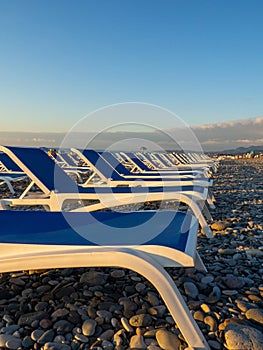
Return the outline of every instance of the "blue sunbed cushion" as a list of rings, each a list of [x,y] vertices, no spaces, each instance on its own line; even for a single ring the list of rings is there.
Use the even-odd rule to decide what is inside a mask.
[[[12,161],[12,160],[8,155],[4,153],[0,153],[0,162],[2,162],[6,168],[10,171],[19,172],[21,172],[21,170],[17,165],[16,163]]]
[[[82,153],[93,166],[99,171],[107,178],[109,179],[111,178],[116,181],[120,181],[124,178],[116,171],[112,165],[113,164],[109,164],[106,160],[101,157],[99,153],[94,150],[90,149],[86,149],[84,150],[80,150]]]
[[[127,156],[131,158],[135,163],[137,165],[144,171],[152,171],[152,169],[150,168],[138,158],[132,153],[130,152],[126,152],[124,153],[128,155]]]
[[[149,211],[127,212],[95,212],[91,213],[69,212],[14,211],[12,211],[0,211],[0,220],[1,224],[0,237],[0,243],[29,244],[62,245],[72,245],[95,246],[104,245],[108,246],[115,245],[158,245],[165,246],[177,249],[184,252],[191,226],[195,222],[193,216],[182,212],[170,211]]]

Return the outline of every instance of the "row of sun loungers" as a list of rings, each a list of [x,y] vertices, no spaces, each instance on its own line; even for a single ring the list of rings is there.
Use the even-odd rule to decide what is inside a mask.
[[[27,181],[21,195],[16,195],[11,191],[10,197],[0,199],[0,220],[1,224],[0,237],[0,272],[7,272],[30,269],[103,266],[115,266],[131,269],[146,277],[157,289],[185,339],[189,349],[210,349],[174,283],[164,267],[195,267],[206,270],[196,248],[197,236],[199,224],[208,237],[212,236],[207,220],[211,219],[208,208],[214,205],[214,199],[211,192],[212,180],[208,175],[217,168],[218,164],[205,156],[194,154],[183,156],[186,164],[178,163],[172,154],[114,153],[74,149],[69,153],[58,154],[53,160],[44,149],[0,146],[0,162],[6,175],[18,173]],[[130,211],[124,210],[126,206],[140,203],[169,201],[175,203],[173,208],[165,209]],[[182,203],[188,208],[184,211],[178,210],[178,203]],[[30,210],[32,206],[42,207],[41,211]],[[71,176],[75,171],[77,175],[77,181]],[[29,210],[18,210],[22,207]],[[121,205],[122,211],[117,210]]]

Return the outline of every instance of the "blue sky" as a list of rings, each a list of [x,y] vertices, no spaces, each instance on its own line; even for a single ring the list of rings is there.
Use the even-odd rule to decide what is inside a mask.
[[[59,132],[68,130],[81,118],[93,110],[111,104],[129,101],[152,103],[168,109],[180,116],[188,125],[198,125],[263,116],[263,27],[262,23],[263,1],[255,0],[157,0],[83,0],[0,0],[0,95],[1,131],[14,131]],[[104,126],[94,117],[89,129],[97,131]],[[174,127],[172,119],[163,120],[163,128]],[[114,114],[109,119],[114,123]]]

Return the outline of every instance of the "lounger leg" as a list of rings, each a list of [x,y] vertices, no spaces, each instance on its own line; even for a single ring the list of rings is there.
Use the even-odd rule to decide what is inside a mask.
[[[213,238],[213,235],[211,230],[201,210],[199,205],[197,203],[187,196],[183,195],[180,196],[180,201],[187,204],[192,211],[196,218],[197,218],[202,229],[208,238]],[[201,202],[201,203],[208,212],[209,215],[211,216],[204,203],[205,202]]]
[[[213,209],[217,208],[216,207],[215,203],[216,203],[215,197],[214,196],[212,192],[211,193],[211,199],[212,203],[210,204],[210,208]]]
[[[79,267],[94,267],[98,266],[103,267],[116,266],[132,270],[143,276],[150,281],[160,294],[163,300],[189,346],[187,350],[208,350],[210,348],[203,335],[192,316],[184,300],[171,277],[163,267],[154,259],[150,257],[147,253],[133,249],[121,249],[117,250],[105,249],[101,249],[90,251],[81,249],[64,247],[61,251],[52,250],[49,245],[49,251],[41,251],[41,246],[38,246],[38,251],[34,253],[28,254],[24,253],[18,257],[17,253],[9,259],[5,258],[0,265],[0,272],[28,269]]]
[[[211,190],[210,188],[209,190],[212,202],[215,203],[216,201],[214,195]]]
[[[204,272],[207,273],[207,270],[198,252],[196,252],[195,263],[195,265],[196,269]]]
[[[199,203],[199,207],[202,208],[202,211],[207,220],[212,221],[213,219],[209,211],[205,202],[206,201],[200,200],[197,202]]]
[[[213,218],[208,208],[207,207],[206,203],[204,207],[204,212],[207,219],[207,220],[212,221],[213,221]]]
[[[215,203],[214,205],[215,200],[212,194],[211,189],[208,189],[208,193],[207,202],[208,203],[210,208],[213,209],[215,209]]]
[[[46,211],[50,211],[50,207],[47,205],[43,205],[44,210]]]
[[[5,200],[0,200],[0,210],[5,210],[9,209],[9,206],[7,201]]]
[[[0,180],[2,180],[4,184],[5,183],[7,185],[11,193],[14,194],[15,192],[13,188],[13,187],[8,179],[3,179],[5,178],[1,179],[0,177]]]
[[[65,199],[66,198],[61,198],[61,195],[60,197],[55,194],[52,192],[50,195],[50,199],[49,203],[50,211],[61,211],[62,209],[63,202]]]

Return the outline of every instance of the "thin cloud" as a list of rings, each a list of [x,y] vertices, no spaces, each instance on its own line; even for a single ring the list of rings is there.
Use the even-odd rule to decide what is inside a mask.
[[[193,130],[197,130],[201,129],[201,130],[205,129],[226,128],[236,127],[241,126],[254,125],[263,124],[263,117],[256,117],[258,118],[253,118],[249,119],[232,121],[228,122],[222,122],[211,124],[206,124],[192,127]]]
[[[244,146],[244,147],[256,145],[263,145],[262,138],[263,140],[263,117],[257,117],[257,118],[218,123],[214,124],[209,124],[198,126],[193,127],[192,129],[196,135],[205,151],[216,151],[225,150],[227,146],[227,148],[236,148]]]
[[[201,144],[206,145],[217,145],[218,143],[218,141],[216,140],[209,140],[205,141]]]

